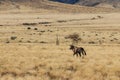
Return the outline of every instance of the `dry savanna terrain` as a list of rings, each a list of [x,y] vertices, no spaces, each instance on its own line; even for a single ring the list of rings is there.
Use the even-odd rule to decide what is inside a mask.
[[[120,12],[112,13],[68,13],[70,14],[64,13],[48,13],[47,11],[44,13],[32,12],[26,11],[25,13],[13,12],[2,12],[1,10],[0,15],[0,80],[120,80]],[[80,38],[80,41],[76,44],[74,45],[83,47],[87,53],[87,54],[88,55],[83,58],[73,56],[73,52],[69,50],[69,46],[73,42],[69,39],[65,38],[70,35],[73,34],[78,34]],[[58,37],[59,43],[59,45],[56,45],[56,41]]]

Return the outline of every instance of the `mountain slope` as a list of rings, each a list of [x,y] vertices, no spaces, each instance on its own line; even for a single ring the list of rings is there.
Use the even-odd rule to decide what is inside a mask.
[[[99,5],[101,5],[101,7],[104,7],[100,4],[105,4],[103,5],[107,4],[105,5],[110,5],[114,7],[115,8],[120,8],[120,0],[80,0],[76,3],[78,4],[86,6],[94,6],[92,7]]]
[[[54,11],[66,13],[66,12],[79,13],[83,12],[87,13],[85,12],[89,13],[102,12],[114,12],[119,10],[108,8],[101,8],[89,7],[77,5],[66,4],[52,1],[50,0],[0,0],[0,10],[4,10],[15,9],[21,10],[25,9],[29,9],[33,10],[37,9],[38,11],[42,9],[43,11],[43,9],[45,10]],[[79,1],[75,4],[79,4],[82,2],[80,1]]]
[[[111,5],[112,7],[114,7],[114,8],[120,8],[120,0],[52,0],[52,1],[58,1],[58,2],[62,2],[62,3],[69,3],[69,4],[79,4],[84,6],[91,6],[91,7],[98,6],[99,5],[99,7],[105,7],[105,5]],[[101,4],[104,4],[104,6],[102,6]],[[101,5],[101,6],[100,5]]]

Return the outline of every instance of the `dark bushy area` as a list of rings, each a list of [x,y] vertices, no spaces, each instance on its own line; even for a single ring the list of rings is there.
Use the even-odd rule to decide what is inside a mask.
[[[80,0],[50,0],[52,1],[56,1],[64,3],[73,4],[74,4]]]
[[[64,3],[73,4],[79,4],[85,6],[92,6],[93,7],[98,5],[102,3],[104,3],[112,5],[114,7],[120,8],[120,0],[49,0],[51,1],[55,1]]]

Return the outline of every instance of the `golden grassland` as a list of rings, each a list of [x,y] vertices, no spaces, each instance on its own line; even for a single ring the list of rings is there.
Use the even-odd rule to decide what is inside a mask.
[[[85,13],[73,14],[65,14],[61,13],[57,14],[48,13],[50,14],[36,13],[13,13],[5,14],[1,13],[0,16],[0,80],[120,80],[120,25],[120,14],[118,13],[107,13],[89,14]],[[75,33],[79,34],[81,41],[77,44],[75,45],[80,46],[81,46],[86,49],[87,54],[88,55],[83,58],[77,57],[72,55],[74,54],[69,49],[69,45],[71,44],[71,40],[64,38],[68,35],[72,34]],[[57,34],[60,41],[60,45],[58,47],[56,44],[56,36]]]

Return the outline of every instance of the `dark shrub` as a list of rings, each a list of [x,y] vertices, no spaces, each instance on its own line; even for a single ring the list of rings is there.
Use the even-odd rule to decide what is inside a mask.
[[[32,28],[30,27],[26,28],[29,30]]]
[[[18,37],[15,36],[11,36],[11,40],[14,40]]]
[[[82,39],[78,36],[80,35],[76,33],[72,33],[74,34],[71,34],[65,37],[65,39],[71,39],[73,43],[77,43]]]
[[[34,30],[38,30],[38,28],[34,28]]]

